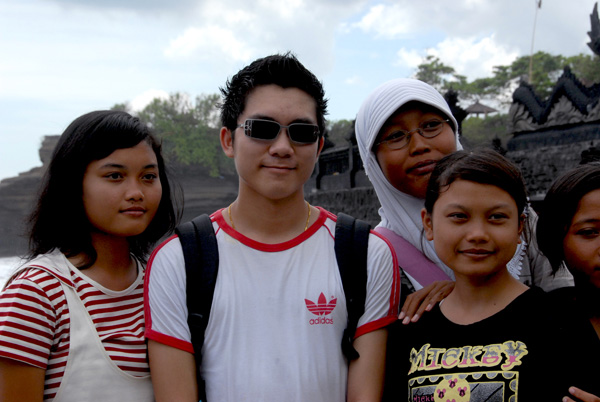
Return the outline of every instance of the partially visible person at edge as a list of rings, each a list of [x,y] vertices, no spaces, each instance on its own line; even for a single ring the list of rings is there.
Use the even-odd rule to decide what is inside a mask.
[[[574,287],[566,288],[551,292],[559,303],[562,320],[567,320],[572,317],[584,318],[583,322],[589,325],[577,326],[577,322],[568,324],[568,329],[582,337],[589,332],[589,326],[595,330],[595,341],[600,343],[600,163],[592,162],[570,170],[557,178],[548,191],[541,206],[537,227],[537,241],[540,249],[550,262],[554,270],[559,270],[564,264],[574,277]],[[600,402],[600,391],[596,390],[596,397],[588,392],[593,390],[574,387],[569,390],[573,399],[566,397],[564,401]],[[589,360],[589,369],[595,372],[596,384],[600,383],[599,353],[593,354],[593,349],[584,351]],[[582,339],[583,344],[588,343]]]
[[[78,117],[66,129],[60,138],[44,177],[38,202],[30,217],[29,248],[28,261],[15,272],[0,295],[0,401],[11,401],[74,401],[130,401],[149,402],[154,400],[144,336],[143,283],[147,254],[156,241],[176,226],[176,218],[160,146],[146,126],[129,114],[118,111],[96,111]]]
[[[373,185],[381,205],[379,212],[382,220],[375,230],[388,238],[395,248],[402,274],[402,307],[400,318],[405,323],[417,320],[422,314],[449,293],[453,286],[454,274],[437,256],[432,243],[423,238],[420,212],[423,206],[428,181],[436,162],[444,156],[462,148],[458,137],[458,124],[447,103],[438,91],[424,82],[413,79],[394,79],[381,85],[372,92],[363,103],[356,117],[356,138],[366,174]],[[553,275],[549,263],[538,251],[534,242],[529,244],[522,241],[509,265],[510,272],[525,284],[538,286],[546,291],[572,285],[572,276],[565,270]],[[527,208],[528,219],[534,223],[536,216],[532,208]]]
[[[447,297],[417,322],[407,326],[398,321],[390,327],[384,401],[505,401],[560,401],[571,386],[596,390],[599,385],[595,360],[588,360],[600,351],[597,339],[584,343],[596,334],[590,327],[586,333],[576,321],[559,315],[548,294],[535,286],[527,287],[509,273],[507,266],[519,244],[526,240],[527,226],[524,211],[527,205],[525,185],[519,169],[506,158],[489,149],[469,151],[457,151],[441,159],[433,171],[428,185],[422,217],[426,238],[433,241],[437,255],[455,274],[455,287]],[[574,323],[572,329],[563,324],[564,320]]]
[[[270,401],[379,401],[382,393],[387,325],[398,319],[399,275],[393,251],[384,239],[373,233],[369,236],[365,309],[355,335],[354,346],[361,357],[348,363],[340,347],[347,320],[347,308],[334,249],[336,216],[321,208],[309,205],[304,197],[304,185],[311,175],[323,146],[324,119],[326,104],[322,84],[292,54],[270,56],[256,60],[233,76],[223,89],[220,139],[223,152],[234,160],[239,180],[238,195],[235,202],[211,215],[218,242],[219,264],[210,317],[205,335],[199,372],[204,380],[207,400],[211,402]],[[198,401],[195,358],[187,318],[185,265],[180,239],[174,235],[157,248],[150,260],[146,284],[147,293],[146,310],[150,365],[157,401]],[[334,306],[325,324],[311,325],[314,315],[307,307],[311,301]]]

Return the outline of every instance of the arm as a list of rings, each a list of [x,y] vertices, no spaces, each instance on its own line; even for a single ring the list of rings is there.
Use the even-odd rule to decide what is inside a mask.
[[[436,281],[425,287],[407,296],[407,297],[403,305],[398,319],[403,320],[403,324],[408,324],[411,322],[416,322],[425,311],[430,311],[436,303],[438,303],[446,297],[453,290],[455,282],[451,281]]]
[[[380,401],[382,395],[385,366],[385,362],[387,335],[387,329],[384,328],[365,334],[355,339],[354,346],[360,355],[359,358],[350,362],[348,377],[348,396],[347,400],[350,402],[365,401]]]
[[[41,402],[44,398],[45,376],[49,364],[53,340],[58,339],[58,332],[68,330],[63,319],[68,308],[58,279],[40,270],[26,268],[10,281],[0,295],[0,402],[23,401]],[[47,288],[40,286],[38,282],[43,282]],[[59,342],[55,347],[61,347]],[[50,293],[54,298],[50,299]]]
[[[198,402],[198,393],[196,379],[196,375],[195,360],[193,355],[185,351],[162,344],[152,340],[148,340],[148,348],[149,362],[155,396],[156,401],[182,402],[186,401],[193,402]]]
[[[18,402],[23,401],[38,402],[42,402],[44,393],[45,370],[37,367],[6,358],[0,358],[0,400],[3,402]]]
[[[185,266],[179,241],[171,239],[162,244],[155,251],[151,257],[146,270],[145,285],[146,299],[145,297],[146,338],[148,342],[148,353],[150,369],[156,401],[183,401],[198,402],[198,395],[195,360],[191,340],[191,335],[187,321],[186,285]]]
[[[567,397],[566,397],[562,400],[565,402],[574,402],[578,401],[587,402],[600,402],[600,397],[591,394],[579,389],[575,387],[571,387],[569,390],[570,394],[576,398],[574,399]]]

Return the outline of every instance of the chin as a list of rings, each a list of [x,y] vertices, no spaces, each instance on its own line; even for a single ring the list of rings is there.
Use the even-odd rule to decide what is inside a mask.
[[[142,228],[137,227],[135,228],[125,228],[118,230],[111,231],[105,233],[111,236],[118,237],[127,238],[137,236],[143,233],[147,228],[148,227],[144,227]]]

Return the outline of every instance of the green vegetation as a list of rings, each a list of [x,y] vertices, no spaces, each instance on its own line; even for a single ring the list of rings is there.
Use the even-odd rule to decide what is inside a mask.
[[[220,124],[218,106],[220,98],[217,94],[197,96],[192,102],[187,94],[179,93],[173,93],[166,99],[156,98],[143,109],[138,115],[142,121],[146,122],[163,142],[163,152],[167,160],[185,165],[198,165],[205,169],[211,177],[232,173],[234,169],[232,161],[224,155],[221,149],[219,137]],[[113,109],[123,109],[124,104],[113,106]]]
[[[483,118],[477,117],[469,117],[462,122],[462,131],[463,145],[464,145],[470,148],[482,146],[491,146],[493,139],[498,138],[502,144],[506,144],[510,136],[508,129],[509,120],[507,114],[496,114],[494,115],[490,115]]]
[[[442,93],[452,90],[456,92],[460,100],[467,104],[473,103],[477,100],[494,100],[505,105],[510,104],[515,87],[521,79],[528,80],[540,98],[546,98],[551,92],[564,67],[568,66],[581,82],[587,85],[600,82],[600,61],[598,56],[581,54],[569,57],[538,52],[533,55],[531,80],[528,79],[530,57],[526,56],[517,58],[511,65],[494,67],[492,76],[478,79],[468,82],[465,76],[457,74],[453,67],[446,65],[435,56],[427,56],[416,70],[415,77],[432,85]],[[233,162],[222,153],[219,138],[220,124],[218,106],[220,99],[218,94],[202,95],[192,99],[186,94],[178,92],[170,95],[167,99],[156,98],[138,114],[141,119],[149,124],[162,141],[166,158],[173,163],[202,166],[211,177],[233,173],[234,169]],[[510,135],[508,131],[509,120],[507,114],[494,114],[483,118],[471,116],[464,120],[462,124],[463,141],[468,147],[505,144]],[[353,120],[342,119],[328,122],[326,136],[329,145],[345,145],[354,132]],[[116,110],[127,110],[127,103],[113,105]]]
[[[326,129],[327,129],[326,136],[333,144],[338,145],[346,145],[348,140],[349,135],[354,132],[354,121],[352,120],[340,119],[342,120],[328,121]]]
[[[541,51],[533,54],[532,63],[531,79],[529,79],[530,56],[519,57],[508,66],[494,66],[492,77],[480,78],[468,83],[465,77],[457,74],[453,67],[445,65],[437,57],[429,56],[418,66],[415,77],[429,83],[443,93],[453,89],[458,93],[459,99],[467,103],[472,103],[481,99],[493,100],[507,106],[512,102],[512,93],[521,80],[528,82],[534,89],[537,95],[542,99],[546,99],[551,93],[557,80],[567,66],[584,85],[600,82],[600,58],[596,55],[588,55],[580,54],[575,56],[567,57],[560,55],[551,55]],[[508,127],[509,123],[507,114],[499,114],[482,118],[470,116],[462,122],[463,136],[466,143],[470,146],[490,145],[494,139],[500,140],[503,145],[509,138]]]
[[[468,83],[465,77],[457,74],[453,67],[445,65],[437,57],[429,56],[417,67],[415,77],[430,84],[443,93],[451,89],[457,91],[461,99],[472,100],[487,97],[510,103],[511,99],[506,97],[503,92],[510,90],[512,81],[522,79],[530,83],[541,98],[545,98],[550,95],[555,83],[562,73],[565,66],[570,67],[572,72],[585,84],[600,82],[600,61],[598,56],[580,54],[575,56],[567,57],[560,55],[553,55],[540,51],[533,55],[531,80],[529,76],[530,56],[523,56],[516,59],[510,66],[494,66],[492,77],[480,78]]]

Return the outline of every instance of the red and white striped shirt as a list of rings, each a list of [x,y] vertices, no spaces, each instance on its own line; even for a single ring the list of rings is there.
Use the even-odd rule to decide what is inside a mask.
[[[46,271],[36,268],[28,268],[15,277],[0,295],[0,356],[29,364],[46,370],[44,401],[52,401],[60,385],[65,369],[69,351],[70,318],[65,295],[59,279]],[[83,275],[81,271],[69,264],[69,278],[60,277],[64,283],[73,285],[91,317],[95,327],[107,353],[115,364],[123,371],[135,376],[148,375],[147,351],[144,338],[143,283],[144,269],[139,269],[137,280],[127,289],[122,291],[115,291],[105,288]]]

